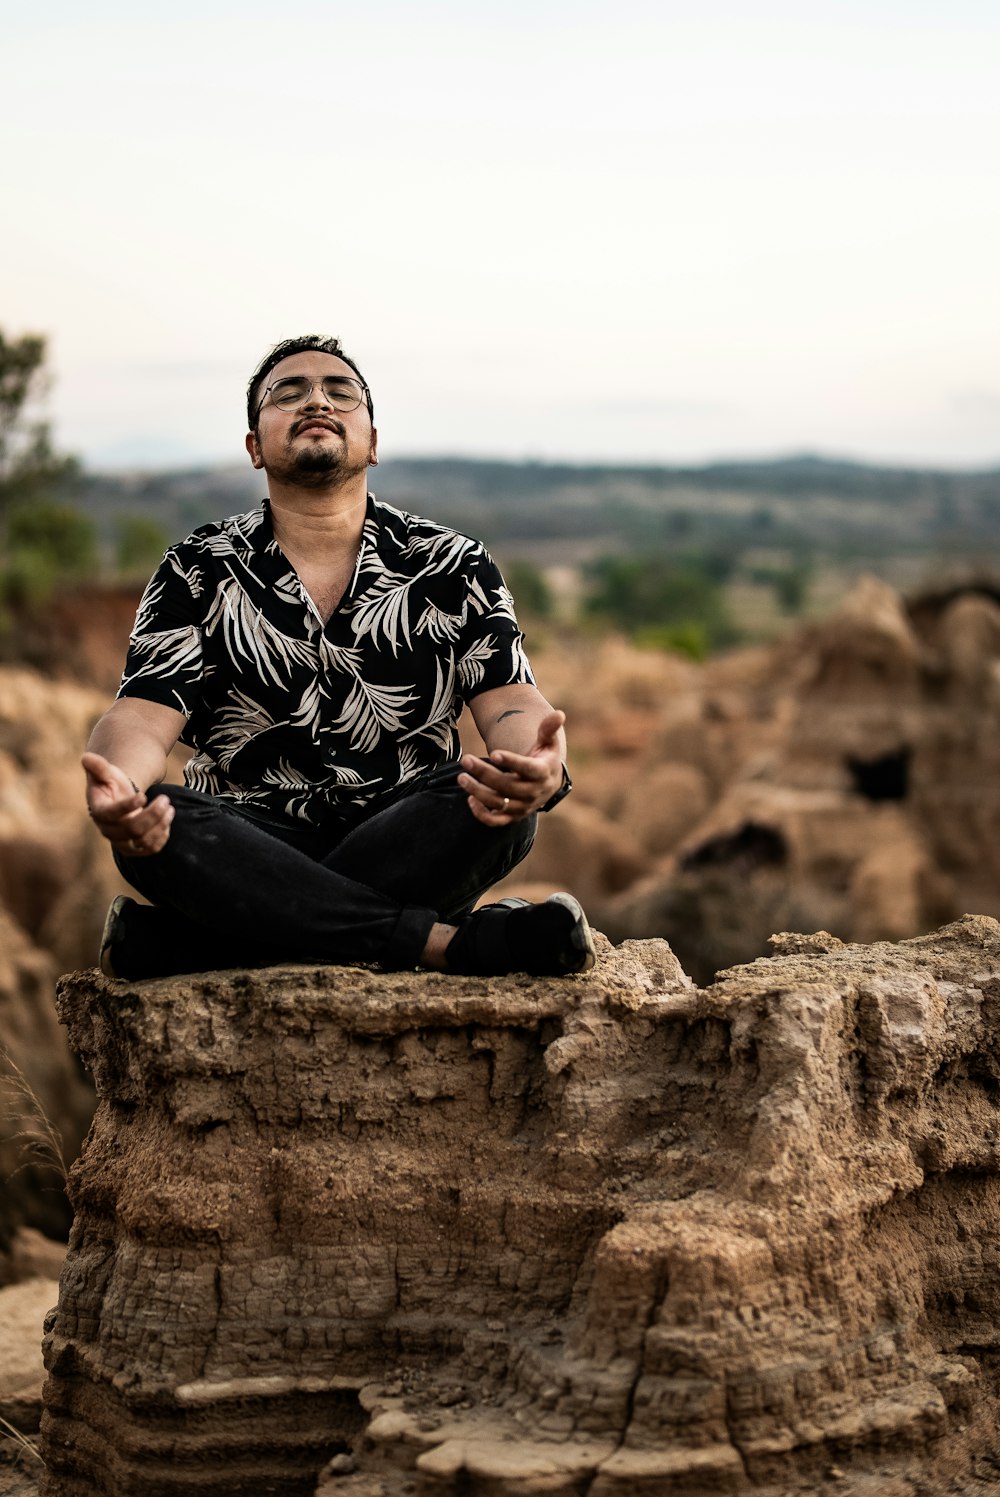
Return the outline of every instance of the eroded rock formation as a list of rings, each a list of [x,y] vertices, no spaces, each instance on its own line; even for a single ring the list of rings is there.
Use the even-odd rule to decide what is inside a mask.
[[[493,980],[301,967],[140,984],[110,983],[91,971],[63,981],[60,1010],[98,1085],[99,1111],[71,1184],[77,1215],[47,1347],[47,1497],[230,1497],[254,1492],[333,1497],[584,1495],[596,1497],[841,1494],[851,1497],[926,1497],[983,1490],[997,1474],[1000,1317],[1000,925],[973,917],[901,945],[846,946],[826,935],[779,938],[776,953],[696,990],[660,940],[604,946],[594,974],[564,981]]]
[[[551,634],[532,654],[546,693],[568,713],[576,793],[553,817],[542,817],[535,849],[506,883],[504,893],[570,888],[614,940],[663,936],[698,981],[709,982],[717,969],[764,954],[772,930],[825,928],[853,941],[894,940],[921,933],[966,911],[1000,912],[1000,802],[1000,609],[992,592],[970,588],[908,604],[883,583],[867,578],[826,619],[802,626],[774,645],[736,651],[698,665],[657,650],[638,650],[612,638],[586,643]],[[80,679],[103,679],[100,690],[0,667],[0,899],[36,943],[53,952],[61,969],[90,962],[108,900],[124,887],[83,813],[78,757],[89,723],[105,706],[126,644],[128,599],[110,596],[86,614],[69,600],[60,629],[74,620],[85,649]],[[462,733],[473,752],[478,742],[470,721]]]
[[[80,756],[94,723],[109,703],[109,696],[88,686],[46,679],[28,670],[0,667],[0,901],[31,941],[54,956],[59,971],[93,961],[95,945],[110,898],[125,889],[101,839],[91,827],[86,814]]]
[[[93,1112],[93,1091],[80,1073],[56,1017],[54,1004],[56,969],[52,957],[35,946],[0,905],[0,1287],[23,1276],[13,1254],[19,1228],[26,1225],[64,1238],[71,1219],[63,1191],[64,1164],[75,1157]]]
[[[606,643],[584,658],[555,651],[540,663],[548,692],[568,712],[579,791],[574,800],[605,819],[606,839],[627,833],[639,849],[629,887],[589,876],[588,909],[612,938],[664,936],[690,972],[706,983],[719,968],[765,953],[772,930],[825,928],[853,941],[895,940],[929,930],[965,911],[1000,912],[1000,751],[1000,608],[993,597],[973,590],[908,606],[888,585],[867,578],[826,619],[804,627],[773,647],[739,651],[695,667]],[[536,850],[508,882],[512,892],[519,878],[552,882],[556,829],[543,818]],[[566,858],[562,881],[574,890],[579,868]]]

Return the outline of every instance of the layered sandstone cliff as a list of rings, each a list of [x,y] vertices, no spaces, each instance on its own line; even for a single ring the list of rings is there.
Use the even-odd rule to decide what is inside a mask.
[[[77,1215],[47,1347],[49,1378],[43,1436],[47,1497],[234,1497],[238,1493],[339,1497],[716,1494],[924,1497],[984,1490],[1000,1468],[996,1423],[1000,1373],[1000,925],[974,917],[901,945],[846,946],[826,935],[780,939],[776,953],[696,990],[662,941],[604,945],[594,974],[557,982],[295,967],[127,985],[80,973],[61,985],[61,1013],[98,1086],[99,1112],[70,1186]]]

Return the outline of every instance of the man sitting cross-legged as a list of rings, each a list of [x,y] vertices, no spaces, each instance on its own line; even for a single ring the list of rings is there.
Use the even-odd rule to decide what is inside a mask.
[[[568,893],[534,905],[510,899],[474,910],[477,899],[521,860],[531,846],[538,812],[550,809],[569,791],[562,712],[553,710],[535,687],[508,591],[492,559],[477,541],[377,501],[367,490],[367,469],[378,462],[371,393],[337,340],[311,336],[278,344],[255,371],[248,390],[248,453],[267,480],[267,496],[259,509],[207,525],[168,551],[140,603],[118,699],[98,722],[84,756],[89,810],[127,880],[152,906],[121,897],[111,905],[102,946],[102,966],[109,974],[132,978],[284,962],[375,961],[392,970],[420,965],[460,973],[565,975],[593,966],[593,943],[583,911]],[[467,702],[489,757],[462,755],[456,724]],[[181,788],[163,783],[167,756],[178,739],[195,749]]]

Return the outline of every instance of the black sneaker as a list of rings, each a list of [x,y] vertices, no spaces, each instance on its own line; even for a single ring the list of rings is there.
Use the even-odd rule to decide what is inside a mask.
[[[522,972],[537,976],[562,976],[588,971],[594,966],[596,958],[592,936],[584,911],[577,900],[567,893],[557,893],[538,905],[511,898],[480,908],[462,920],[446,951],[447,970],[457,974],[485,976]]]
[[[114,948],[124,940],[125,930],[125,915],[128,910],[138,908],[136,901],[127,896],[119,895],[111,902],[106,918],[101,939],[99,962],[100,969],[106,977],[115,978],[123,975],[115,970],[114,961]]]

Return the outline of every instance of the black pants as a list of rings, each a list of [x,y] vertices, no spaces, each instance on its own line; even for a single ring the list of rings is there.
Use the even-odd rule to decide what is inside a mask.
[[[536,817],[498,828],[486,827],[473,817],[457,778],[457,764],[420,776],[347,830],[328,831],[251,807],[239,807],[189,789],[165,784],[150,787],[149,798],[165,794],[176,808],[168,842],[160,852],[149,858],[114,857],[125,879],[157,908],[135,911],[128,927],[128,975],[142,977],[292,962],[377,961],[391,971],[415,966],[434,922],[454,923],[472,908],[479,897],[527,855],[534,836]]]

